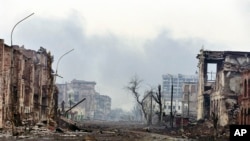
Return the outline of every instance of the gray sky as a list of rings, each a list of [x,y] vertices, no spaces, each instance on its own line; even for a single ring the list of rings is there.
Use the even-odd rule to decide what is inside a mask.
[[[249,2],[246,0],[201,0],[108,0],[77,0],[73,1],[59,0],[26,1],[10,0],[6,1],[0,0],[0,15],[1,19],[0,26],[0,38],[5,39],[5,44],[10,44],[10,33],[13,26],[20,20],[33,12],[36,14],[18,25],[15,30],[13,36],[13,44],[23,45],[28,49],[38,50],[40,46],[42,46],[53,53],[56,64],[60,56],[74,47],[75,50],[63,58],[60,63],[58,71],[64,78],[58,78],[58,83],[68,82],[75,78],[77,79],[97,82],[96,90],[102,94],[109,95],[112,99],[112,108],[119,107],[128,110],[133,106],[134,101],[130,94],[124,88],[132,77],[135,75],[144,80],[142,88],[146,90],[150,86],[156,86],[161,83],[161,75],[167,73],[173,73],[194,74],[197,69],[197,62],[196,55],[204,44],[204,49],[211,50],[230,50],[249,51],[250,39],[249,41],[250,30],[249,26],[250,20]]]

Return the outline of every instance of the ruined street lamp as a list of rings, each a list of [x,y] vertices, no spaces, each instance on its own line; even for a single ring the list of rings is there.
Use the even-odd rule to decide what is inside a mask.
[[[171,98],[170,109],[171,107],[170,112],[170,123],[172,129],[173,127],[173,110],[172,112],[173,104],[173,76],[171,74],[167,74],[171,77]]]
[[[33,13],[29,15],[24,18],[15,24],[13,28],[12,27],[11,36],[11,48],[13,44],[12,43],[12,38],[13,32],[16,26],[20,23],[33,15],[35,14]]]
[[[10,57],[11,61],[10,76],[10,83],[11,91],[10,89],[11,93],[11,103],[12,107],[11,109],[12,113],[10,114],[12,114],[12,118],[14,118],[14,114],[16,111],[14,110],[16,110],[14,106],[14,86],[13,84],[14,80],[13,82],[14,68],[14,58],[13,51],[14,53],[12,38],[14,30],[17,25],[31,16],[35,14],[33,13],[32,13],[16,23],[12,29],[11,32],[11,59]],[[13,127],[14,128],[13,126],[12,126],[12,131],[14,131]],[[14,135],[14,132],[13,133]]]

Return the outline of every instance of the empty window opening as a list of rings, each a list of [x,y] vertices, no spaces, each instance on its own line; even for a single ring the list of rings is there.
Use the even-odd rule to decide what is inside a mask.
[[[207,66],[207,80],[210,81],[215,81],[216,79],[217,65],[216,63],[208,63]]]

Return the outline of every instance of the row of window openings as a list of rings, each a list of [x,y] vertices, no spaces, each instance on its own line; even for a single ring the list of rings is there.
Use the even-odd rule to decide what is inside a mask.
[[[173,94],[176,95],[183,94],[181,92],[173,91]],[[168,93],[170,96],[171,92],[171,91],[169,91]]]
[[[177,110],[175,105],[174,107],[173,105],[172,109],[175,110]],[[171,109],[171,106],[168,106],[168,109]],[[178,110],[180,110],[180,107],[182,106],[178,106]]]
[[[183,82],[197,82],[197,79],[179,79],[179,80],[175,78],[174,80],[173,78],[173,82],[178,82],[176,81]],[[171,79],[164,79],[164,82],[171,82]]]
[[[177,87],[178,88],[182,88],[182,87],[184,83],[180,83],[179,85],[175,84],[173,84],[174,89],[175,88]],[[163,84],[163,88],[165,88],[170,89],[172,86],[173,85],[167,85]]]
[[[163,88],[168,89],[169,89],[173,86],[169,85],[163,85]],[[174,88],[181,88],[183,86],[181,85],[173,85]]]
[[[183,89],[181,88],[185,85],[181,84],[183,85],[173,85],[173,88],[176,89]],[[170,85],[163,85],[163,89],[171,89],[172,86]],[[191,87],[196,87],[194,85]],[[185,86],[187,86],[186,84]]]
[[[183,89],[181,88],[173,88],[173,90],[179,90],[179,91]],[[164,88],[165,91],[171,91],[171,89],[169,88]]]

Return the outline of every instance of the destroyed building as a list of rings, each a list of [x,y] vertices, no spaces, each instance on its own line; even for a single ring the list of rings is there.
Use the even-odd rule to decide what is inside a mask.
[[[243,72],[242,77],[242,89],[241,93],[242,92],[238,100],[240,107],[240,111],[238,115],[238,124],[247,125],[245,124],[249,125],[250,123],[250,70],[247,70]]]
[[[206,51],[201,49],[199,54],[197,55],[197,59],[199,59],[198,68],[199,66],[199,71],[198,94],[198,100],[197,119],[203,119],[207,118],[208,119],[212,117],[212,115],[218,117],[218,121],[219,125],[223,126],[231,124],[237,123],[237,117],[239,109],[240,104],[239,106],[238,99],[242,91],[242,72],[249,69],[250,61],[250,52],[228,51]],[[216,70],[214,73],[208,71],[209,64],[216,64]],[[209,75],[214,74],[214,77],[213,77]]]
[[[37,122],[43,119],[46,119],[56,113],[56,107],[52,108],[57,102],[57,92],[55,86],[53,82],[52,68],[52,64],[53,58],[50,53],[45,49],[41,47],[38,51],[28,50],[23,47],[16,46],[9,46],[5,44],[3,39],[0,39],[0,64],[1,68],[0,75],[0,128],[4,128],[6,121],[14,121],[16,126],[20,125],[22,120],[27,119],[34,121],[32,122]],[[48,104],[52,103],[52,105]]]
[[[172,109],[177,115],[181,115],[183,112],[187,112],[182,109],[186,107],[187,103],[183,101],[183,96],[185,93],[183,90],[183,85],[186,83],[192,83],[197,84],[198,79],[197,75],[189,75],[179,74],[175,75],[169,74],[165,74],[167,75],[162,75],[162,77],[163,83],[162,83],[164,103],[165,103],[166,107],[165,111],[166,115],[170,115],[171,109],[171,88],[173,84],[173,102]]]
[[[183,113],[182,111],[184,117],[185,116],[190,118],[195,119],[196,119],[197,113],[197,82],[186,82],[184,83],[183,84]]]
[[[58,102],[60,107],[62,111],[66,111],[68,109],[73,106],[81,100],[85,98],[87,99],[81,103],[69,112],[69,117],[73,120],[94,119],[106,120],[111,110],[111,99],[110,97],[105,95],[100,95],[97,91],[96,93],[95,88],[96,82],[90,81],[78,80],[74,79],[69,83],[61,84],[57,84],[57,85],[59,92],[59,98]],[[64,107],[62,110],[62,104],[61,106],[62,101],[64,103]]]

